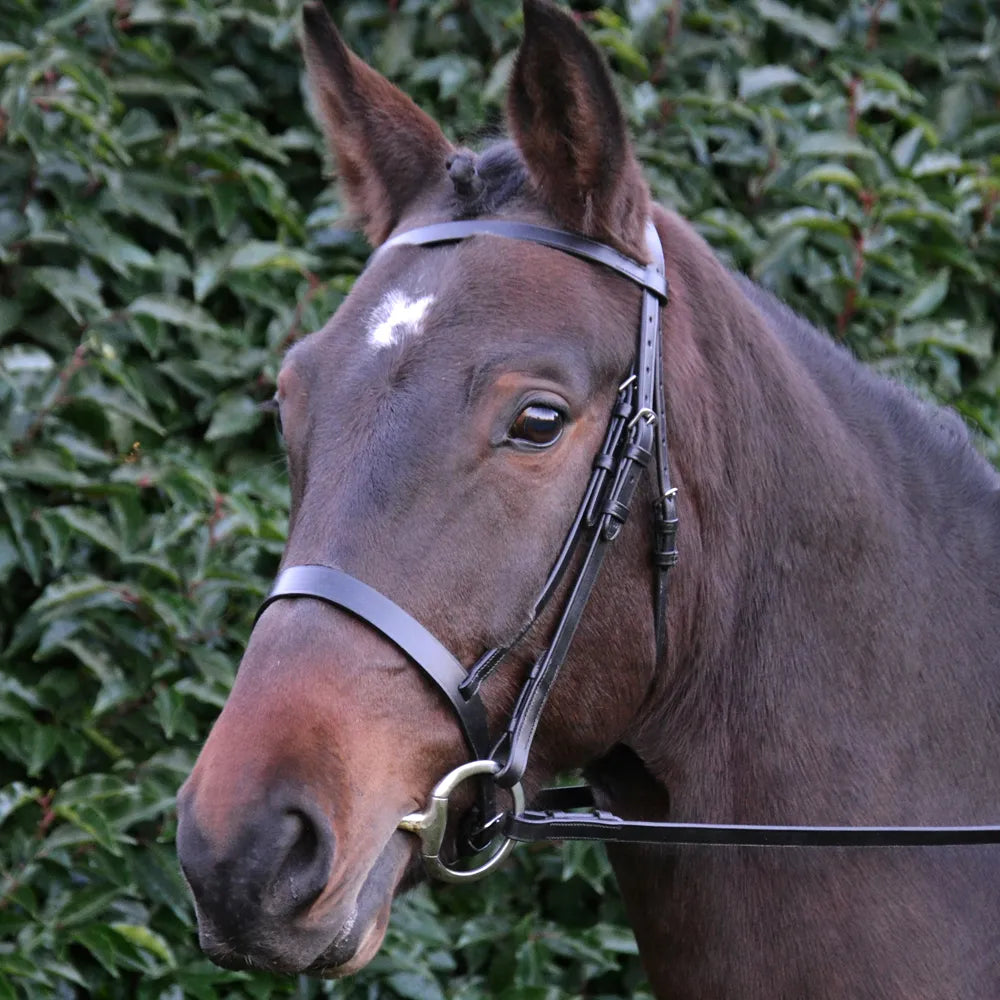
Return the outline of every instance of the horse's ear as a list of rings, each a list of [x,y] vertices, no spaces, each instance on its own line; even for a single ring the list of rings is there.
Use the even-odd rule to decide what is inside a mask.
[[[340,37],[321,2],[307,2],[303,8],[303,45],[311,93],[338,165],[341,183],[350,209],[374,246],[384,241],[406,210],[435,176],[444,176],[445,162],[453,148],[437,124],[407,96],[351,52]]]
[[[631,148],[625,121],[604,59],[570,15],[545,0],[524,0],[525,35],[511,77],[507,111],[510,130],[527,164],[532,180],[546,205],[563,225],[592,237],[612,242],[645,259],[643,228],[649,208],[649,192]]]

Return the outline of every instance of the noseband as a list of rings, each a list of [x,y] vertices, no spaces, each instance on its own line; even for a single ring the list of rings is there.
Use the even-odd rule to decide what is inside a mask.
[[[306,597],[320,600],[360,618],[404,652],[448,698],[456,713],[473,759],[446,775],[435,787],[426,810],[402,818],[400,828],[419,835],[428,872],[446,881],[469,881],[482,877],[504,859],[516,841],[582,839],[648,843],[765,846],[916,846],[1000,843],[1000,827],[797,827],[631,822],[595,808],[588,787],[546,789],[527,812],[520,785],[543,708],[568,651],[610,545],[619,537],[644,469],[652,467],[654,479],[652,567],[652,602],[658,653],[665,637],[668,570],[677,562],[675,490],[670,484],[664,409],[660,308],[668,296],[662,247],[653,222],[646,223],[646,241],[651,263],[647,266],[608,246],[571,233],[525,223],[499,220],[473,220],[433,224],[398,234],[380,247],[378,255],[398,246],[439,246],[478,236],[493,236],[539,244],[609,268],[642,288],[642,303],[635,358],[631,371],[621,383],[591,475],[568,534],[523,626],[509,643],[486,650],[468,670],[426,627],[381,593],[345,572],[322,565],[295,565],[282,570],[256,616],[278,599]],[[482,684],[529,631],[565,582],[567,593],[550,641],[526,678],[504,732],[492,740],[479,690]],[[451,792],[469,777],[479,779],[479,822],[469,839],[469,854],[480,852],[470,865],[458,866],[441,858]],[[493,815],[493,785],[509,790],[514,809]]]

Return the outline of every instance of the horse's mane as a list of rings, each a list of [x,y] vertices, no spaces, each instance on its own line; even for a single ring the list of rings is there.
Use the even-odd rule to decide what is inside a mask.
[[[859,363],[846,347],[833,341],[766,289],[737,274],[739,288],[806,369],[832,409],[866,446],[891,455],[916,472],[918,481],[925,482],[929,470],[937,470],[937,480],[954,488],[960,486],[994,495],[1000,486],[1000,475],[974,447],[968,427],[954,411],[919,398],[909,388]]]

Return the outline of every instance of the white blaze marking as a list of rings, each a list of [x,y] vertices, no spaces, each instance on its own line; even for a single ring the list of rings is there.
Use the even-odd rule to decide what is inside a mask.
[[[377,348],[396,344],[403,336],[420,334],[425,313],[434,300],[434,296],[426,296],[416,299],[411,299],[404,293],[397,290],[393,290],[387,293],[371,315],[371,324],[368,335],[368,342]]]

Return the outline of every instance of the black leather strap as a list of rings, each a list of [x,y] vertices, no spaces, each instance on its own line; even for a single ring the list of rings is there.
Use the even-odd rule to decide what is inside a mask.
[[[496,783],[506,787],[521,780],[545,703],[568,651],[610,543],[617,538],[628,515],[635,489],[656,448],[658,496],[670,493],[662,417],[662,366],[660,360],[660,304],[668,294],[662,249],[654,224],[647,222],[646,237],[651,263],[645,266],[607,246],[575,234],[521,222],[481,219],[429,225],[398,234],[381,246],[379,253],[399,246],[431,246],[487,235],[538,243],[612,269],[643,288],[640,327],[633,371],[621,390],[609,424],[609,432],[579,510],[558,557],[534,605],[530,618],[509,645],[486,651],[461,684],[461,695],[476,693],[482,683],[535,622],[562,581],[581,543],[586,539],[587,548],[547,651],[538,659],[522,689],[507,729],[493,750],[494,758],[505,761]],[[666,593],[663,581],[670,564],[653,556],[657,629],[660,633]]]
[[[491,749],[485,710],[477,694],[466,697],[459,691],[466,674],[466,670],[441,642],[409,614],[378,591],[346,573],[326,566],[309,564],[289,567],[280,573],[257,614],[257,619],[270,604],[281,598],[304,597],[318,599],[349,612],[374,628],[392,642],[426,673],[450,700],[457,714],[474,759],[487,760]]]
[[[642,470],[649,461],[653,431],[646,421],[627,418],[637,412],[637,379],[634,371],[619,389],[619,400],[614,408],[602,449],[593,462],[594,470],[579,511],[561,553],[536,605],[535,618],[568,570],[572,554],[586,541],[586,550],[576,569],[576,576],[548,647],[534,666],[523,686],[505,732],[494,751],[494,757],[505,762],[495,779],[500,786],[509,786],[520,780],[526,768],[531,746],[549,693],[565,659],[610,545],[616,539],[629,511],[632,498]]]
[[[595,532],[549,646],[536,663],[523,686],[506,730],[494,751],[494,757],[505,763],[494,779],[502,787],[509,787],[520,781],[526,768],[532,742],[551,688],[563,663],[596,580],[606,552],[607,542],[600,532]]]
[[[559,840],[588,840],[665,845],[747,846],[770,847],[913,847],[982,845],[1000,843],[1000,826],[934,827],[843,827],[676,823],[629,821],[597,809],[588,814],[530,810],[508,816],[503,826],[503,834],[513,840],[525,842]],[[565,799],[573,805],[581,804],[573,800],[575,789],[556,789],[567,794]]]
[[[676,506],[676,490],[671,485],[666,421],[663,361],[659,301],[651,296],[644,295],[642,322],[642,339],[648,343],[647,354],[654,360],[653,383],[653,408],[656,423],[655,472],[656,494],[653,505],[654,527],[652,562],[654,583],[654,621],[657,655],[657,661],[661,658],[666,642],[666,616],[668,597],[669,571],[677,562],[676,538],[679,524]],[[661,274],[666,274],[662,244],[652,223],[647,226],[646,236],[653,269]]]
[[[598,263],[622,274],[665,302],[668,294],[668,286],[662,270],[662,250],[660,270],[645,266],[610,247],[576,234],[527,223],[505,220],[475,219],[470,220],[433,224],[408,230],[391,237],[377,251],[378,255],[391,248],[401,246],[428,246],[461,241],[474,236],[491,235],[540,244]]]

